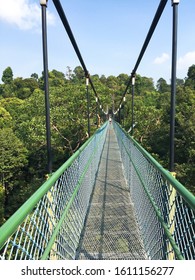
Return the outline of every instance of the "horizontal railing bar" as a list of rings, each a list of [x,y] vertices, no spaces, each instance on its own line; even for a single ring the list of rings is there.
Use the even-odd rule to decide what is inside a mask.
[[[93,135],[75,152],[58,170],[52,174],[52,176],[34,193],[17,211],[1,226],[0,231],[0,249],[2,248],[6,241],[17,229],[27,216],[33,209],[35,206],[39,201],[48,191],[62,174],[72,163],[92,140],[94,138],[97,133],[103,129],[105,129],[107,122],[106,122],[103,127],[99,128],[94,135]]]
[[[127,137],[131,140],[141,153],[148,159],[150,163],[158,169],[164,178],[170,182],[170,183],[178,192],[183,198],[192,210],[195,210],[195,196],[180,183],[177,179],[173,177],[169,171],[167,170],[152,157],[138,142],[134,139],[117,123],[116,123],[123,131]]]

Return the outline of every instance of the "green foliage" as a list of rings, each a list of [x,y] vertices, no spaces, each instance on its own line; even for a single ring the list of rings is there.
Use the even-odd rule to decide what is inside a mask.
[[[189,67],[186,80],[185,82],[185,86],[189,86],[190,88],[195,89],[195,64],[194,64],[190,67]]]
[[[3,71],[2,80],[5,84],[11,84],[13,80],[13,72],[11,68],[12,67],[8,67]]]
[[[44,79],[35,73],[28,79],[19,78],[13,79],[12,69],[8,66],[3,73],[2,79],[3,83],[0,87],[0,203],[0,223],[17,209],[24,200],[38,188],[45,178],[47,162],[45,116]],[[53,170],[57,169],[63,162],[79,148],[88,137],[87,132],[87,107],[85,77],[84,70],[79,66],[72,71],[68,66],[66,74],[55,70],[49,71],[49,81],[51,132],[51,137],[53,160]],[[142,77],[136,74],[134,112],[135,125],[134,130],[134,136],[163,166],[168,167],[169,157],[169,133],[170,111],[170,86],[162,77],[158,80],[156,90],[152,78]],[[194,64],[189,68],[188,77],[184,80],[177,80],[176,117],[176,132],[175,136],[176,150],[176,168],[177,176],[182,183],[194,192],[195,185],[195,165],[195,143],[194,139],[195,129],[195,117]],[[129,76],[123,73],[117,76],[107,76],[92,75],[91,78],[103,106],[103,110],[112,114],[112,110],[117,109],[123,93],[129,81]],[[90,115],[91,135],[97,129],[98,119],[102,122],[106,119],[96,102],[93,92],[89,86],[90,104]],[[126,99],[122,106],[120,115],[115,115],[116,120],[120,120],[127,131],[131,126],[131,116],[132,108],[131,89],[129,89]]]
[[[14,96],[15,96],[21,99],[25,99],[29,97],[34,91],[36,89],[39,87],[37,80],[36,80],[33,78],[21,79],[23,78],[15,78],[13,82],[14,92]]]
[[[1,85],[1,93],[2,97],[6,98],[11,97],[15,96],[14,95],[14,93],[13,84],[5,84]]]
[[[157,85],[156,85],[158,92],[163,93],[170,92],[171,88],[170,85],[168,85],[165,79],[161,78],[157,81]]]
[[[39,78],[37,73],[32,73],[31,76],[31,78],[36,79],[34,80],[38,81],[38,77]]]
[[[142,77],[140,75],[136,75],[135,90],[135,94],[140,95],[146,94],[144,93],[147,91],[155,91],[153,80],[152,78]]]
[[[24,167],[27,162],[26,156],[27,152],[23,144],[16,136],[11,128],[4,128],[0,130],[0,155],[1,153],[0,162],[0,181],[3,186],[12,186],[12,184],[10,184],[10,179],[14,180],[14,175],[22,168],[20,167]]]
[[[3,187],[5,191],[4,196],[5,194],[5,203],[4,207],[5,211],[5,218],[7,215],[7,205],[9,195],[12,190],[15,189],[15,193],[17,193],[17,191],[16,190],[19,184],[20,179],[23,177],[22,170],[27,163],[27,151],[22,142],[16,136],[11,128],[3,128],[1,129],[0,130],[0,155],[1,153],[0,162],[0,185],[3,186]]]
[[[195,192],[195,172],[194,174],[195,166],[195,137],[194,139],[195,131],[195,93],[192,87],[179,87],[177,93],[176,119],[176,137],[175,141],[176,145],[176,160],[178,173],[178,177],[182,183],[186,185]]]
[[[56,87],[54,88],[58,87],[56,88],[60,87],[64,87],[65,85],[65,77],[64,73],[60,72],[56,70],[51,70],[53,71],[49,72],[49,83],[50,87]]]
[[[73,73],[72,80],[75,82],[83,82],[85,77],[85,75],[84,71],[81,66],[77,66],[73,71],[74,75]]]
[[[5,108],[1,107],[0,108],[0,129],[4,128],[5,127],[9,127],[11,126],[12,118],[10,114]]]
[[[167,169],[169,165],[169,146],[170,138],[169,134],[170,126],[170,108],[171,88],[162,77],[157,83],[157,91],[154,90],[150,91],[143,91],[137,90],[142,83],[142,77],[138,76],[139,82],[134,101],[134,123],[136,123],[134,130],[134,137]],[[177,174],[177,178],[188,188],[195,193],[195,177],[194,173],[195,167],[195,142],[194,138],[195,132],[195,93],[193,83],[194,83],[193,74],[194,67],[192,66],[188,74],[188,78],[185,83],[181,80],[177,80],[176,107],[175,139],[175,170]],[[128,96],[125,112],[125,123],[124,125],[127,130],[131,127],[131,98]]]

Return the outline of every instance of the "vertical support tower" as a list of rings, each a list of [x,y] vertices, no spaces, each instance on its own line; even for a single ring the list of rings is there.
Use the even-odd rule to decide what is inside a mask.
[[[47,4],[48,0],[40,0],[40,3],[42,11],[42,35],[43,53],[43,57],[44,77],[44,81],[45,97],[46,117],[46,130],[47,150],[47,170],[48,174],[51,174],[52,172],[52,160],[51,143],[51,139],[50,120],[50,109],[49,94],[49,90],[48,71],[48,61],[47,42],[47,25],[46,12]]]
[[[170,122],[170,166],[169,168],[171,172],[174,172],[174,168],[175,154],[174,148],[175,128],[175,106],[176,86],[176,74],[177,54],[177,38],[178,18],[178,8],[179,0],[172,0],[173,14],[173,20],[172,39],[172,64],[171,83],[171,103]]]

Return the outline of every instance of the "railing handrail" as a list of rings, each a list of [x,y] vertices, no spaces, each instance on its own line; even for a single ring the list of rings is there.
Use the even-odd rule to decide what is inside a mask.
[[[101,127],[82,145],[64,164],[52,174],[46,182],[42,184],[42,185],[24,204],[5,222],[0,228],[0,249],[2,248],[9,236],[10,236],[16,231],[20,224],[24,221],[28,214],[32,211],[35,206],[39,201],[50,189],[57,180],[63,173],[73,162],[93,139],[98,132],[106,127],[107,122],[105,122],[105,124]]]
[[[116,122],[117,125],[122,129],[125,134],[134,144],[138,149],[149,161],[152,165],[160,171],[164,178],[168,180],[170,183],[178,192],[183,198],[188,205],[189,205],[192,210],[195,210],[195,197],[189,190],[185,188],[185,186],[180,183],[177,179],[173,177],[169,171],[167,170],[150,155],[136,140],[132,137]]]

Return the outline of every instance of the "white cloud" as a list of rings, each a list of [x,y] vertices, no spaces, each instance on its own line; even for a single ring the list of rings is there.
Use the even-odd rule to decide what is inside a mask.
[[[39,4],[36,3],[40,1],[38,1],[34,2],[29,0],[0,0],[0,20],[8,23],[16,25],[19,29],[25,30],[34,29],[40,29],[41,23],[41,8]],[[54,16],[49,11],[47,14],[48,23],[53,24],[54,22]]]
[[[164,53],[160,56],[155,58],[154,60],[154,64],[162,64],[168,60],[169,60],[169,55],[166,53]]]
[[[188,68],[193,64],[195,64],[195,51],[191,51],[193,52],[189,52],[187,53],[183,56],[179,58],[177,63],[178,63],[177,65],[179,70],[186,70],[186,72]]]

